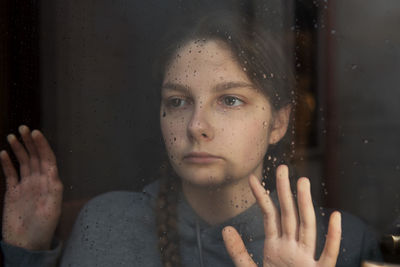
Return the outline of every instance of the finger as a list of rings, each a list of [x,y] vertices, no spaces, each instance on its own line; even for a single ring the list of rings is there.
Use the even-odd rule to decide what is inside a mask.
[[[22,144],[21,144],[13,134],[9,134],[7,138],[10,145],[19,163],[21,178],[31,175],[29,174],[31,173],[29,161],[29,156]]]
[[[228,253],[233,261],[236,267],[255,267],[256,265],[248,253],[246,248],[239,234],[236,230],[236,229],[230,226],[228,226],[223,229],[222,234],[226,249],[227,249]]]
[[[319,261],[321,264],[321,266],[335,266],[339,252],[340,247],[341,235],[341,213],[336,211],[331,214],[329,222],[328,232],[324,248]]]
[[[308,178],[303,177],[298,180],[297,185],[297,194],[299,213],[300,224],[299,231],[299,241],[306,245],[306,247],[310,249],[314,253],[316,244],[316,219],[310,191],[310,182]]]
[[[291,191],[289,179],[288,175],[288,167],[285,165],[280,165],[277,169],[277,175],[276,180],[278,197],[280,205],[281,211],[282,236],[286,236],[290,239],[297,239],[298,220],[297,209]]]
[[[278,215],[278,211],[268,193],[260,183],[256,176],[252,175],[249,180],[250,187],[255,197],[257,202],[261,209],[264,214],[264,227],[266,239],[276,238],[280,236],[280,219]]]
[[[18,175],[10,158],[7,152],[3,150],[3,151],[0,152],[0,155],[1,163],[4,174],[6,178],[7,190],[14,187],[18,184]]]
[[[361,267],[384,267],[385,265],[381,263],[377,263],[369,262],[364,261],[364,263],[363,261]]]
[[[56,160],[56,158],[48,142],[42,133],[38,130],[34,130],[32,133],[32,137],[36,146],[39,155],[41,172],[44,173],[48,174],[50,177],[54,178],[58,178]]]
[[[36,174],[40,173],[39,158],[36,148],[36,147],[33,142],[31,135],[30,130],[27,126],[23,125],[19,126],[19,131],[24,142],[24,144],[28,151],[29,155],[29,159],[31,172],[32,174]]]

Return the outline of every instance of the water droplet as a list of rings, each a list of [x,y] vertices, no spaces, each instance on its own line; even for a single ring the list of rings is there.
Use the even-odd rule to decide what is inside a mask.
[[[331,30],[331,34],[333,35],[336,34],[336,30]]]
[[[358,65],[354,64],[352,64],[351,67],[352,70],[356,70],[358,67]]]

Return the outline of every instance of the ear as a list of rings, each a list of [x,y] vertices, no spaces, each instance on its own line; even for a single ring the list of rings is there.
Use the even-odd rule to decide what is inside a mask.
[[[272,124],[271,123],[271,128],[269,138],[269,144],[275,144],[279,142],[284,136],[286,133],[288,127],[290,116],[292,106],[289,104],[275,112]]]

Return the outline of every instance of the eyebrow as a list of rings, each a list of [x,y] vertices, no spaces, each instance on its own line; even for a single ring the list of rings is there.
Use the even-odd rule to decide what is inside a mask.
[[[217,92],[221,92],[227,90],[235,88],[245,88],[254,89],[254,87],[252,84],[244,82],[228,82],[224,83],[220,83],[215,86],[214,85],[213,91]],[[172,90],[184,92],[188,92],[190,89],[190,87],[180,84],[168,82],[162,85],[162,89],[168,90]]]

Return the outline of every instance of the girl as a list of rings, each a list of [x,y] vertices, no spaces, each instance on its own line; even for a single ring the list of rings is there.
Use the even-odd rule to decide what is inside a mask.
[[[3,234],[2,247],[6,266],[132,266],[286,266],[359,266],[363,260],[379,258],[376,242],[364,224],[346,213],[333,212],[330,216],[315,215],[310,193],[310,184],[307,178],[300,178],[297,183],[297,200],[291,195],[288,168],[283,164],[276,169],[276,191],[266,191],[260,182],[271,167],[270,156],[276,157],[279,144],[287,132],[293,100],[291,73],[283,43],[273,32],[261,29],[257,23],[219,14],[199,21],[194,25],[185,24],[187,30],[172,36],[175,42],[165,53],[159,64],[162,70],[160,124],[169,160],[162,168],[162,178],[145,188],[143,193],[113,192],[96,197],[83,208],[61,256],[61,244],[52,238],[60,213],[62,186],[58,176],[55,156],[43,135],[37,129],[31,132],[25,125],[19,128],[25,147],[12,134],[7,138],[20,164],[20,181],[7,153],[3,150],[0,155],[7,182],[3,220]]]

